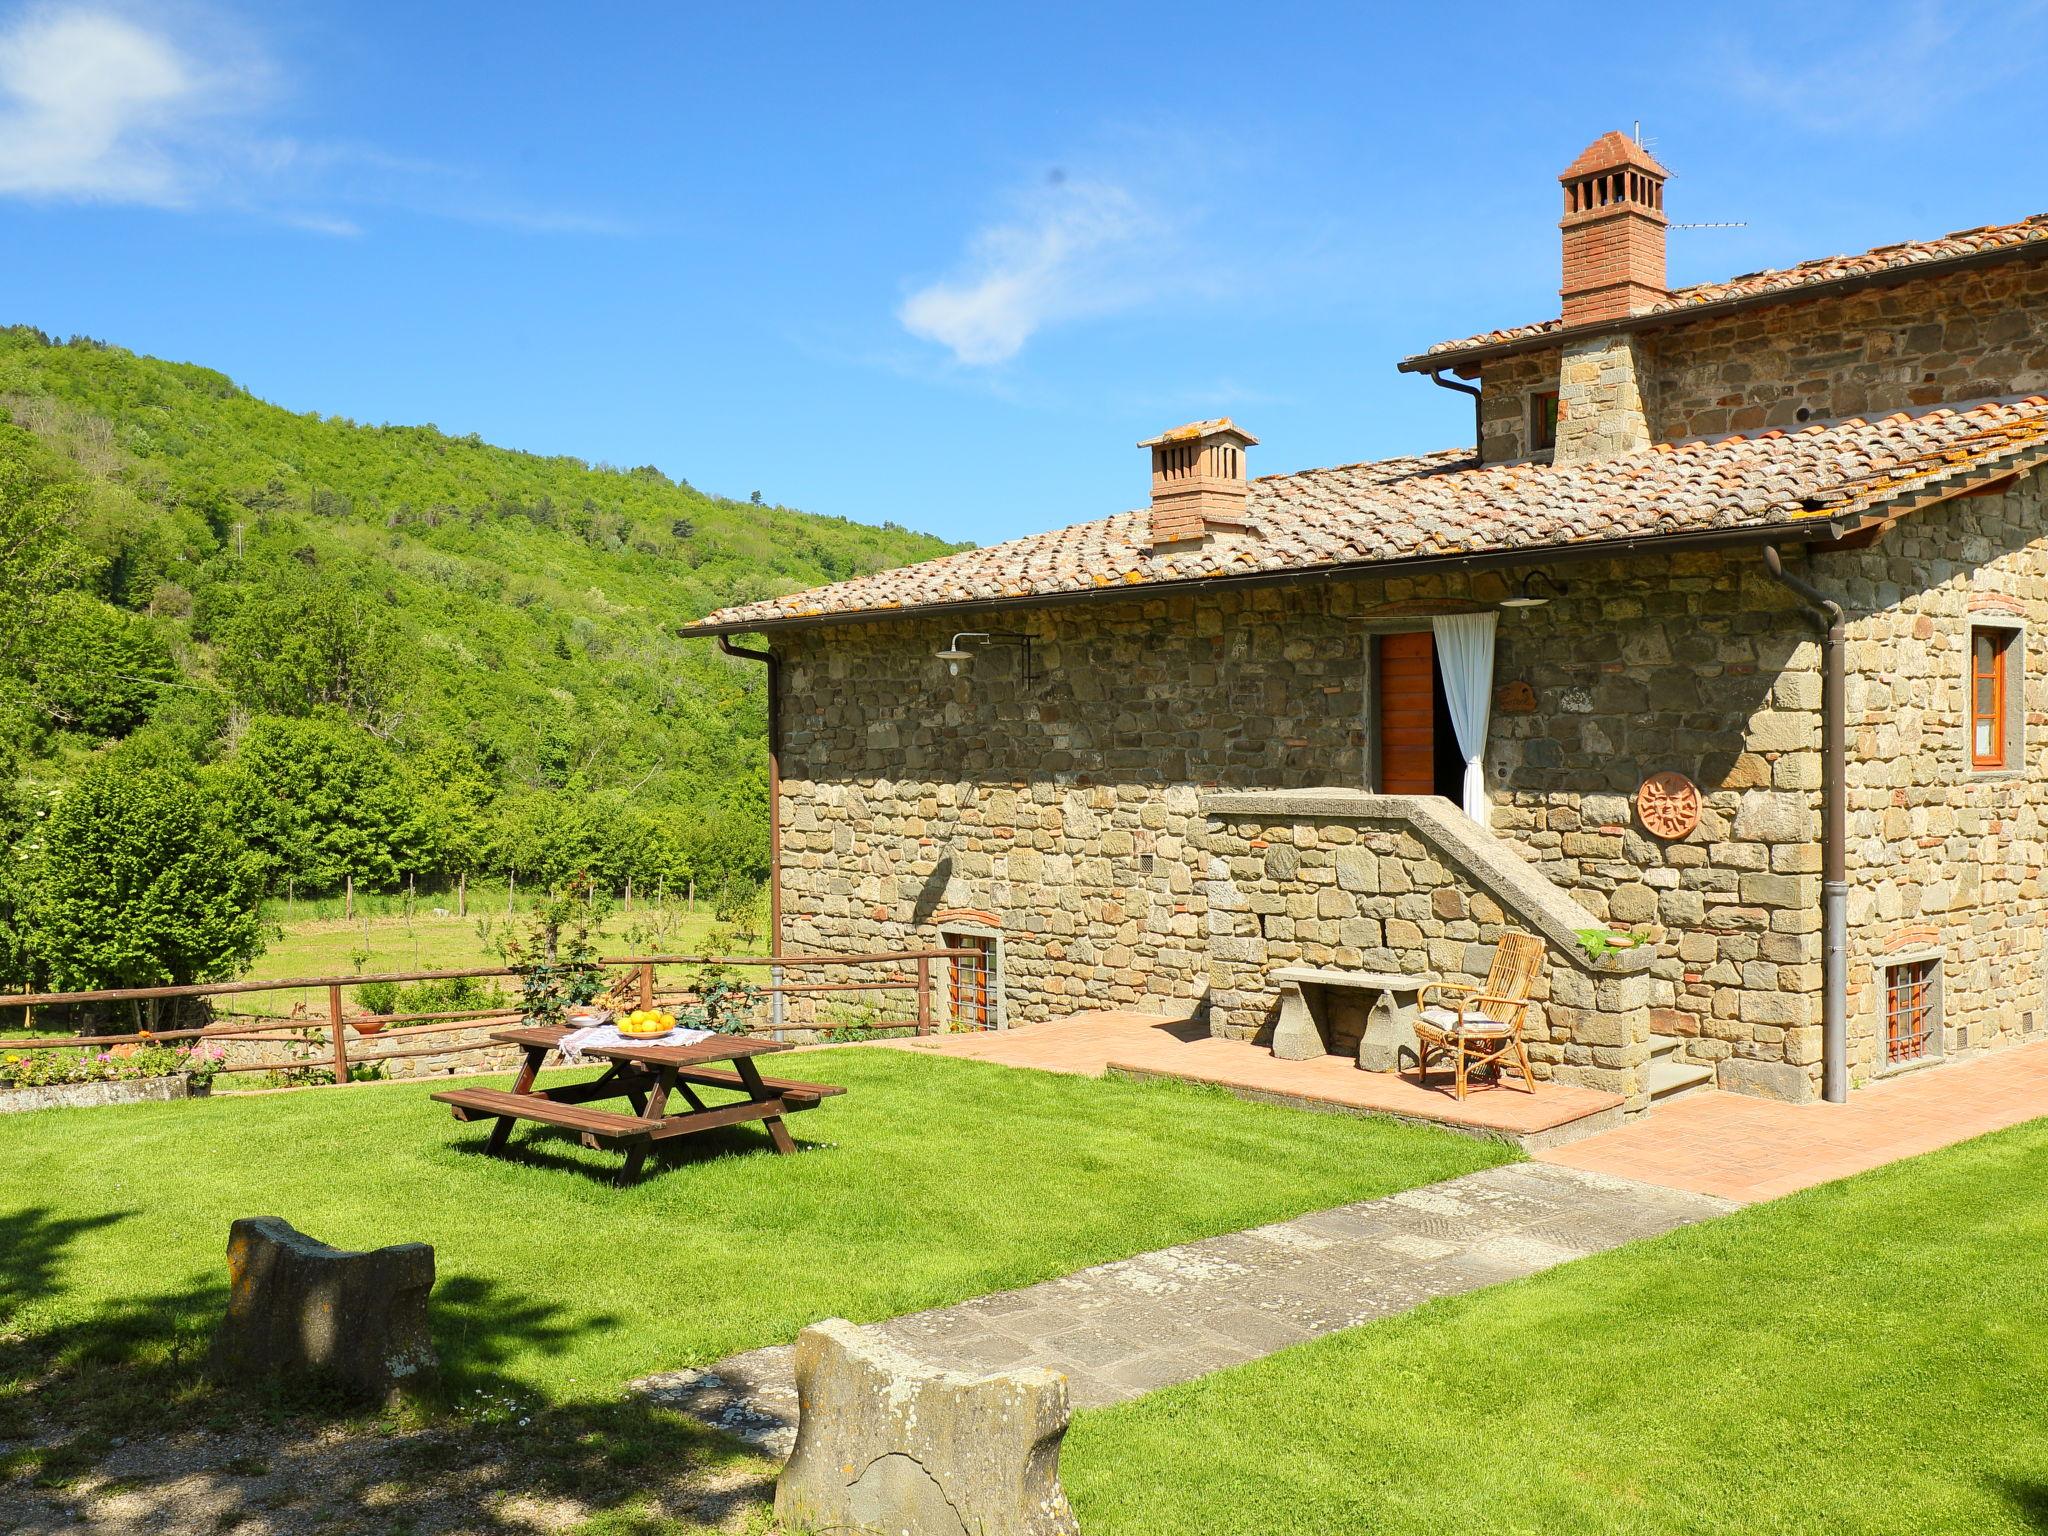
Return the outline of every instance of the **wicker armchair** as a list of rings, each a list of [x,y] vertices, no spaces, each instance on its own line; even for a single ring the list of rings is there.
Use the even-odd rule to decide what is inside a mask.
[[[1519,1069],[1523,1091],[1534,1093],[1534,1081],[1522,1037],[1532,989],[1542,969],[1545,949],[1540,939],[1512,930],[1501,935],[1484,985],[1461,982],[1434,982],[1420,992],[1415,1030],[1418,1038],[1418,1080],[1426,1084],[1431,1058],[1442,1055],[1453,1059],[1456,1097],[1465,1099],[1472,1068],[1492,1067],[1498,1082],[1511,1056]]]

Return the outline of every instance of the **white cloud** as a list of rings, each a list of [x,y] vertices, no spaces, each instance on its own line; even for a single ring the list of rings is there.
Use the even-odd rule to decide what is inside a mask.
[[[947,347],[962,364],[984,367],[1014,358],[1034,334],[1048,325],[1128,308],[1146,301],[1171,283],[1166,260],[1173,245],[1170,226],[1125,187],[1109,181],[1059,180],[1022,197],[1013,216],[977,231],[957,274],[915,290],[898,309],[898,319],[912,334]]]
[[[106,10],[42,8],[25,13],[0,41],[0,193],[176,206],[189,200],[189,177],[177,151],[180,138],[212,110],[205,74],[167,38]]]
[[[278,71],[256,40],[236,24],[184,0],[152,0],[146,8],[119,0],[46,0],[0,23],[0,196],[175,208],[219,207],[238,210],[309,232],[336,237],[357,237],[365,210],[392,210],[534,232],[619,233],[620,224],[571,209],[535,207],[493,191],[470,172],[356,143],[308,142],[268,130]]]

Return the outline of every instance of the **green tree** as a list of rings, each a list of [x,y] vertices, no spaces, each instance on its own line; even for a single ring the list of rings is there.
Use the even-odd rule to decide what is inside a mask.
[[[33,968],[29,926],[33,845],[29,836],[35,819],[18,779],[19,765],[10,747],[0,743],[0,988],[23,989],[33,984]]]
[[[336,577],[284,576],[268,587],[245,593],[218,629],[219,673],[250,709],[301,717],[330,706],[373,728],[385,722],[397,699],[404,673],[401,647],[395,630],[372,597]]]
[[[415,760],[412,776],[415,820],[419,829],[419,851],[425,866],[422,871],[450,877],[486,869],[492,862],[494,785],[474,752],[462,744],[444,741],[429,745]]]
[[[0,421],[0,676],[13,676],[23,661],[30,639],[42,630],[49,594],[76,579],[84,561],[70,534],[85,501],[85,486],[65,464],[19,427]]]
[[[232,977],[262,952],[264,928],[258,912],[261,864],[185,767],[144,766],[103,759],[80,776],[50,811],[32,876],[28,937],[37,967],[55,989],[71,990],[184,984]]]
[[[251,723],[220,782],[249,843],[263,856],[271,889],[282,889],[288,879],[303,893],[340,890],[347,876],[372,887],[393,888],[428,863],[421,855],[423,826],[399,766],[387,748],[344,720],[325,714],[301,719],[260,716]]]
[[[56,593],[49,601],[29,662],[33,697],[46,720],[54,726],[99,737],[118,738],[134,730],[153,712],[165,687],[179,676],[168,647],[151,622],[81,592]]]

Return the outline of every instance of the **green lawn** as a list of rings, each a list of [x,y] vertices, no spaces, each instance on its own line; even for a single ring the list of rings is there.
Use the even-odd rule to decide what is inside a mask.
[[[1515,1155],[1496,1145],[1384,1121],[1300,1114],[1193,1087],[1091,1080],[866,1048],[783,1057],[787,1074],[844,1083],[849,1093],[791,1121],[803,1155],[775,1158],[756,1128],[689,1138],[638,1187],[609,1183],[619,1159],[552,1138],[530,1140],[517,1163],[480,1156],[483,1127],[457,1125],[424,1086],[394,1085],[0,1117],[0,1375],[32,1376],[55,1359],[77,1366],[190,1362],[224,1302],[224,1242],[232,1217],[274,1213],[326,1241],[351,1248],[423,1239],[437,1248],[436,1330],[456,1387],[568,1400],[613,1397],[628,1378],[790,1338],[807,1322],[835,1314],[868,1321],[1042,1279],[1120,1256],[1456,1175]]]
[[[496,910],[473,907],[469,918],[436,917],[426,902],[411,920],[395,913],[350,921],[336,917],[283,922],[281,935],[272,938],[253,970],[255,977],[338,976],[501,965],[495,946],[506,928],[501,902]],[[662,911],[612,912],[603,926],[600,942],[604,954],[701,953],[719,925],[706,909],[689,916],[678,907]],[[730,953],[757,953],[761,945],[731,947]],[[513,925],[523,932],[524,914]],[[367,956],[359,968],[355,962],[359,953]]]
[[[2026,1126],[1287,1351],[1078,1421],[1062,1458],[1067,1486],[1089,1536],[1192,1530],[1211,1536],[1275,1532],[2019,1532],[2048,1530],[2048,1120]]]

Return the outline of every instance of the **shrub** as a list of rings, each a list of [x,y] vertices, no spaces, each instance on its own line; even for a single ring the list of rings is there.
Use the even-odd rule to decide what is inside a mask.
[[[355,996],[358,1003],[373,1014],[388,1016],[398,1012],[400,1000],[400,991],[397,983],[390,981],[374,981],[361,984],[355,990]]]
[[[487,985],[482,978],[464,977],[416,982],[405,987],[398,995],[399,1010],[405,1013],[447,1013],[492,1010],[502,1007],[508,999],[494,980]]]

